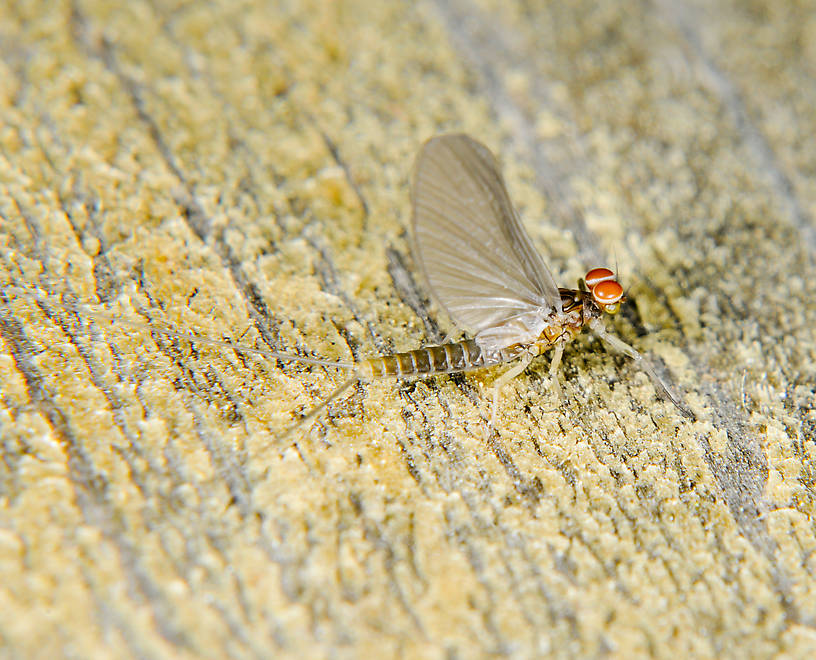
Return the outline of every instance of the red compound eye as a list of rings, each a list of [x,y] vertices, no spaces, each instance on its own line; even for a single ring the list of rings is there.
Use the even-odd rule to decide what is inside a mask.
[[[601,281],[592,288],[592,293],[596,302],[601,305],[610,305],[618,302],[622,299],[624,291],[621,285],[613,279]]]
[[[590,270],[586,275],[584,280],[588,288],[592,290],[598,284],[605,281],[614,280],[615,276],[612,270],[604,267],[599,267]]]

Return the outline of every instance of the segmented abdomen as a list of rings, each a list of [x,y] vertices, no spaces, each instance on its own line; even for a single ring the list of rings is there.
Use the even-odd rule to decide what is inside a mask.
[[[368,359],[360,363],[359,368],[361,376],[371,378],[390,376],[415,376],[457,372],[499,364],[510,358],[500,353],[486,354],[473,339],[460,342],[451,343],[440,346],[432,346],[392,355]]]

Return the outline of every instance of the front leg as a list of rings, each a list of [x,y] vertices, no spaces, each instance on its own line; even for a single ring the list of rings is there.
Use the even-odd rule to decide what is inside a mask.
[[[600,319],[595,319],[591,325],[592,330],[611,348],[632,358],[635,362],[651,379],[659,395],[673,404],[681,414],[691,419],[695,419],[695,415],[685,404],[682,400],[659,375],[651,364],[644,356],[631,346],[616,336],[606,331]]]

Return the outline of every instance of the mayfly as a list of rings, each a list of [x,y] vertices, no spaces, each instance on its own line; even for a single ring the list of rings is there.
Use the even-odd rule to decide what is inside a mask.
[[[359,381],[389,376],[407,378],[460,372],[518,362],[494,382],[491,424],[495,428],[499,392],[503,386],[526,369],[532,360],[547,349],[554,348],[549,374],[560,396],[557,372],[565,346],[587,325],[609,346],[633,358],[652,380],[660,394],[672,402],[684,416],[693,417],[691,413],[638,351],[605,329],[601,316],[618,312],[625,295],[612,270],[602,267],[592,268],[580,282],[577,290],[557,287],[553,277],[524,228],[510,200],[497,160],[485,146],[464,134],[436,136],[425,143],[417,159],[414,176],[412,224],[415,256],[435,299],[455,324],[473,338],[365,360],[353,365],[341,365],[354,369],[354,375],[328,397],[306,417],[309,418]]]
[[[159,332],[192,341],[283,360],[353,370],[353,375],[300,420],[296,426],[315,418],[323,409],[357,383],[383,377],[414,378],[474,370],[517,362],[493,383],[491,425],[494,429],[501,387],[525,370],[533,359],[553,347],[549,374],[559,396],[558,368],[566,345],[588,326],[610,347],[631,357],[649,375],[659,393],[674,404],[684,416],[694,416],[638,351],[605,329],[602,316],[617,313],[626,297],[612,270],[602,267],[592,268],[579,283],[579,289],[560,288],[524,229],[510,200],[497,160],[485,146],[464,134],[436,136],[425,143],[417,159],[414,176],[412,225],[415,255],[433,296],[458,327],[473,338],[367,359],[356,363],[331,361],[235,345],[156,328]],[[91,316],[109,317],[104,313],[90,312]]]

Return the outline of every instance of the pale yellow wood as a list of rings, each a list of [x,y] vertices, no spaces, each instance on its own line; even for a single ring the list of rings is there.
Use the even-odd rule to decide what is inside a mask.
[[[812,657],[816,649],[814,264],[816,213],[816,23],[808,3],[600,2],[233,2],[20,2],[0,3],[0,570],[0,657],[459,657],[510,656]],[[656,362],[698,417],[691,422],[658,398],[647,376],[587,336],[568,346],[562,364],[563,400],[554,412],[545,356],[503,389],[498,435],[488,436],[491,386],[501,370],[407,384],[384,381],[361,386],[331,407],[331,418],[285,438],[278,433],[343,381],[343,372],[280,363],[162,336],[137,323],[344,360],[431,343],[451,331],[413,268],[409,236],[411,164],[424,138],[448,130],[467,131],[497,152],[528,229],[563,285],[571,286],[587,267],[617,261],[630,303],[609,327]],[[58,303],[70,294],[93,310],[116,313],[129,323],[71,311]],[[10,287],[37,287],[42,304]]]

